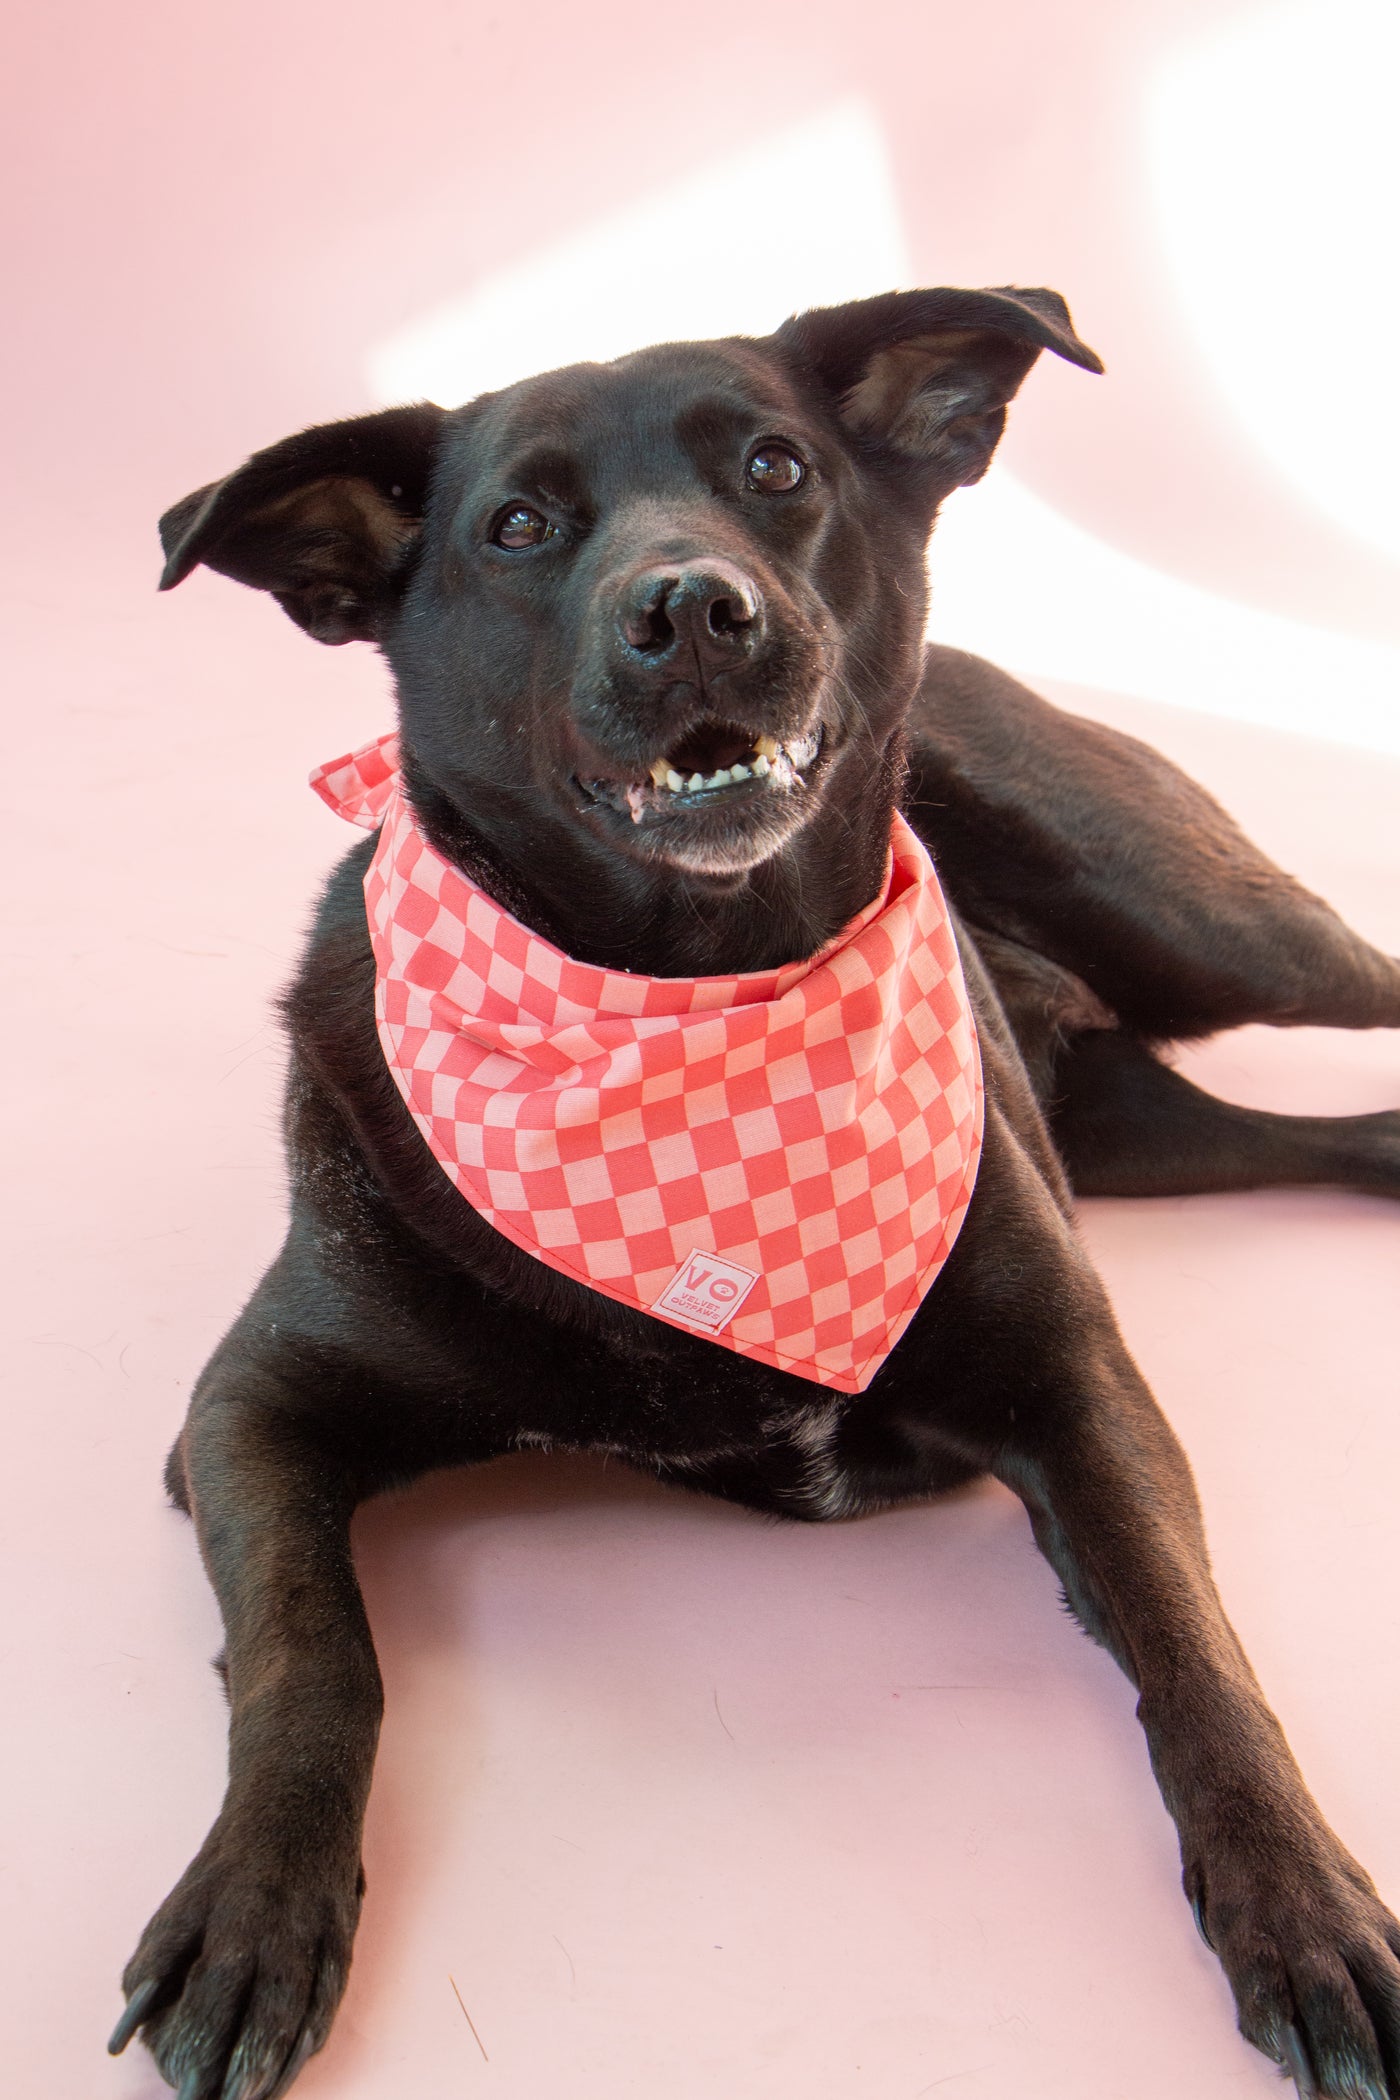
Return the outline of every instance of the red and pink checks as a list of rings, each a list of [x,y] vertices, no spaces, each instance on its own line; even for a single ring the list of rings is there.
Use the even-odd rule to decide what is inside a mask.
[[[981,1141],[982,1091],[977,1039],[946,907],[928,853],[898,815],[884,890],[818,957],[773,970],[725,978],[649,978],[577,963],[512,918],[430,846],[399,786],[397,741],[392,735],[317,770],[311,783],[336,812],[381,834],[365,880],[381,1044],[398,1087],[434,1156],[465,1199],[514,1244],[595,1290],[765,1363],[849,1393],[864,1390],[894,1346],[950,1252],[971,1198]]]

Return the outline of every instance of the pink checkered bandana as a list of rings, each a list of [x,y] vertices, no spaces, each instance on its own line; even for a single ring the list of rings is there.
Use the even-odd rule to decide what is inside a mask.
[[[928,853],[898,815],[883,891],[822,953],[807,961],[734,977],[654,978],[577,963],[510,916],[428,843],[399,784],[397,739],[390,736],[316,770],[311,783],[337,813],[368,828],[383,826],[365,881],[380,1040],[397,1086],[441,1169],[478,1212],[518,1247],[599,1292],[735,1351],[843,1392],[863,1391],[893,1348],[949,1255],[968,1207],[981,1146],[982,1088],[977,1039],[946,907]]]

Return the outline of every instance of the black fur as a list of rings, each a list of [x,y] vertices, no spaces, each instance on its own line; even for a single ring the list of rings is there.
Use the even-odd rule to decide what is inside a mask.
[[[269,2100],[325,2037],[344,1983],[362,1887],[358,1846],[381,1706],[378,1674],[347,1544],[356,1503],[432,1468],[487,1459],[528,1440],[607,1450],[678,1484],[811,1521],[928,1495],[988,1471],[1016,1489],[1081,1621],[1131,1676],[1197,1917],[1230,1974],[1246,2035],[1291,2070],[1302,2093],[1400,2095],[1400,1929],[1321,1819],[1218,1605],[1188,1467],[1128,1355],[1068,1219],[1074,1189],[1147,1193],[1328,1180],[1400,1195],[1400,1114],[1334,1120],[1269,1116],[1217,1103],[1157,1062],[1154,1045],[1249,1020],[1400,1026],[1400,971],[1256,852],[1208,797],[1142,745],[1053,710],[986,664],[923,644],[925,541],[942,497],[984,472],[1014,393],[1042,348],[1098,370],[1052,292],[905,293],[794,319],[767,340],[672,346],[532,380],[448,414],[427,404],[300,434],[175,507],[162,522],[169,586],[201,562],[268,590],[320,640],[374,639],[395,671],[410,794],[432,840],[519,917],[583,960],[660,975],[753,970],[813,953],[875,893],[898,797],[934,852],[958,923],[987,1075],[986,1147],[974,1201],[952,1259],[869,1391],[850,1401],[594,1295],[497,1236],[452,1189],[410,1120],[379,1053],[358,844],[332,876],[285,1010],[293,1052],[286,1124],[294,1188],[287,1243],[204,1372],[168,1470],[172,1495],[193,1514],[227,1624],[230,1788],[210,1838],[139,1944],[116,2046],[139,2029],[182,2100]],[[700,769],[766,734],[816,753],[801,779],[670,799],[644,789],[652,760],[681,754]],[[778,446],[806,465],[798,486],[758,472],[750,462]]]

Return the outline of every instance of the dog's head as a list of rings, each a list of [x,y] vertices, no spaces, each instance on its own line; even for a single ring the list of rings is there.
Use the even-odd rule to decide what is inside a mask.
[[[794,317],[769,338],[673,345],[542,375],[448,413],[427,403],[307,431],[258,454],[230,477],[179,502],[161,521],[167,589],[201,563],[269,592],[317,640],[378,642],[396,675],[409,785],[425,824],[459,858],[484,857],[551,928],[596,949],[587,920],[654,917],[661,890],[730,914],[737,895],[755,884],[764,903],[809,892],[810,933],[821,938],[869,898],[884,858],[905,714],[919,674],[925,610],[924,548],[940,500],[985,472],[1012,398],[1042,348],[1098,371],[1058,295],[1041,289],[899,293]]]

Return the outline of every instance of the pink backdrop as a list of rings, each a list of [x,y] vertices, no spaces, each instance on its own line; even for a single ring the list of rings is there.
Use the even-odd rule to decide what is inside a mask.
[[[634,4],[420,5],[401,28],[361,0],[100,10],[57,3],[22,21],[8,116],[6,640],[7,1057],[9,1354],[3,1999],[6,2089],[56,2100],[153,2100],[161,2086],[140,2051],[105,2062],[121,1962],[215,1812],[224,1768],[215,1617],[187,1525],[163,1507],[158,1472],[194,1374],[280,1236],[279,1042],[268,1012],[341,831],[303,786],[309,765],[387,726],[384,677],[369,651],[318,651],[264,602],[204,573],[157,602],[154,517],[177,496],[298,425],[375,405],[377,378],[448,309],[464,316],[463,391],[484,356],[550,363],[553,322],[502,328],[500,283],[533,315],[647,198],[690,197],[674,252],[637,261],[629,317],[713,291],[717,327],[812,271],[864,291],[861,229],[916,282],[1052,284],[1109,373],[1035,372],[991,480],[950,509],[934,630],[1015,662],[1055,695],[1149,736],[1203,778],[1270,849],[1380,941],[1400,947],[1395,574],[1376,383],[1385,265],[1366,117],[1390,10],[1178,0],[754,6],[674,15]],[[366,1511],[360,1557],[390,1702],[367,1839],[370,1890],[349,1999],[299,2094],[773,2100],[956,2093],[996,2100],[1215,2100],[1278,2089],[1233,2034],[1226,1987],[1193,1932],[1125,1681],[1063,1619],[1018,1507],[994,1487],[847,1527],[784,1531],[583,1461],[521,1459]],[[1320,1193],[1089,1207],[1084,1223],[1132,1343],[1196,1461],[1225,1597],[1326,1810],[1397,1901],[1394,1301],[1400,1215],[1376,1201]],[[1243,1032],[1188,1060],[1220,1092],[1268,1106],[1345,1111],[1400,1100],[1396,1040]],[[826,252],[772,171],[832,111],[870,201]],[[699,239],[693,197],[756,165],[749,236]]]

